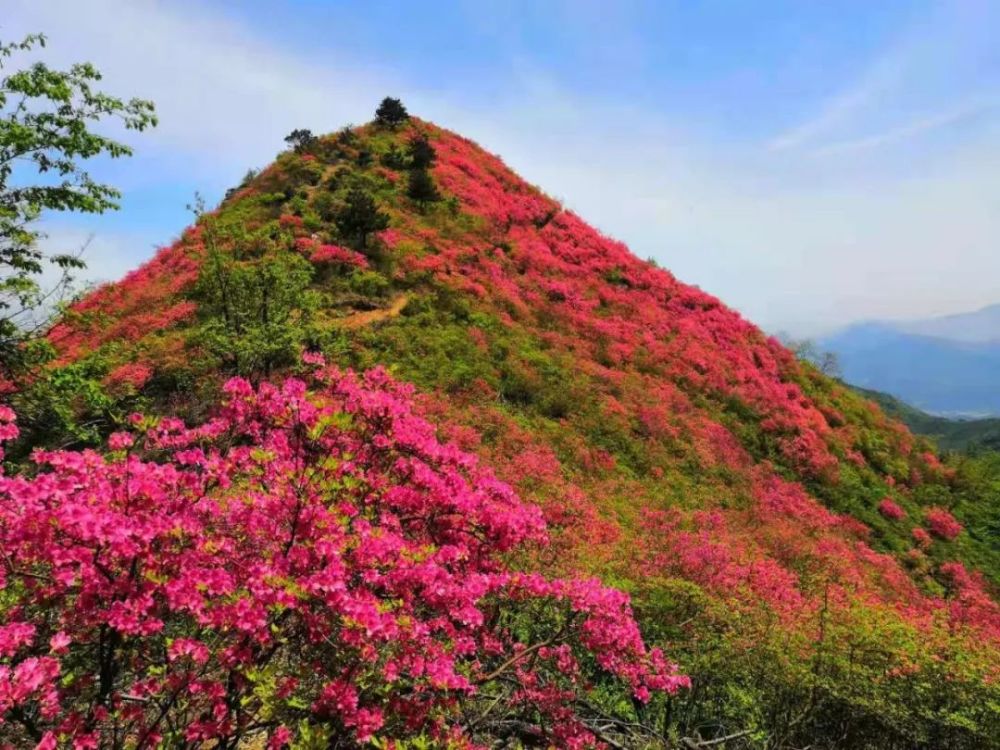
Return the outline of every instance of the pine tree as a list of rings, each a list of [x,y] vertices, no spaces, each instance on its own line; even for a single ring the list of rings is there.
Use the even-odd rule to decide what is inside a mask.
[[[397,98],[385,97],[380,104],[376,111],[375,116],[376,124],[393,129],[410,118],[405,106]]]
[[[380,211],[374,199],[366,192],[358,188],[354,188],[349,192],[345,204],[335,215],[334,221],[341,235],[354,245],[355,249],[363,250],[366,246],[368,237],[371,233],[380,231],[388,227],[389,221],[388,215]]]
[[[296,153],[308,153],[316,143],[317,139],[309,129],[294,129],[284,140],[293,148]]]
[[[410,173],[407,193],[408,197],[418,203],[422,210],[429,203],[441,200],[441,195],[436,186],[430,174],[424,169],[414,169]]]
[[[410,165],[412,169],[426,170],[433,166],[436,158],[436,153],[425,134],[419,134],[409,141],[408,148],[408,154],[410,158]]]

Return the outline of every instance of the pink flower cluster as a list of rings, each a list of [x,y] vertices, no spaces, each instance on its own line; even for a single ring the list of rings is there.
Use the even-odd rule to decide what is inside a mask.
[[[925,522],[930,532],[941,539],[948,541],[954,540],[961,532],[963,527],[948,510],[938,507],[931,507],[925,513]]]
[[[890,520],[900,520],[906,517],[906,513],[903,508],[887,496],[879,503],[878,510],[882,516]]]
[[[688,683],[658,651],[645,649],[626,596],[593,580],[554,580],[505,568],[506,553],[526,544],[545,543],[543,517],[467,453],[437,440],[433,427],[412,412],[411,390],[377,369],[362,377],[328,368],[314,355],[315,389],[296,379],[255,389],[242,379],[230,380],[219,416],[190,429],[175,419],[132,418],[144,434],[115,433],[107,456],[94,451],[36,451],[37,469],[24,475],[0,475],[0,603],[0,745],[53,747],[58,736],[80,747],[97,747],[125,737],[127,746],[150,747],[162,742],[226,743],[257,734],[277,749],[293,739],[304,724],[322,725],[357,742],[430,734],[459,747],[475,746],[475,736],[457,702],[508,691],[503,716],[523,714],[552,744],[583,748],[595,740],[574,712],[597,668],[642,702],[654,691],[675,691]],[[0,442],[17,436],[14,414],[0,409]]]
[[[368,268],[369,265],[367,259],[361,254],[348,248],[329,244],[323,244],[316,248],[311,254],[310,259],[316,263],[325,263],[338,264],[361,268]]]

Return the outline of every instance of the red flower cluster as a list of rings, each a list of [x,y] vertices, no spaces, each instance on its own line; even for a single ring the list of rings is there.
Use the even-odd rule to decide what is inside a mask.
[[[331,244],[320,244],[313,248],[309,256],[310,260],[315,263],[321,263],[338,264],[350,267],[368,268],[369,264],[365,256],[351,249]]]
[[[153,370],[150,365],[136,362],[123,364],[115,369],[106,377],[104,382],[108,385],[114,386],[121,385],[126,385],[137,390],[142,388],[152,375]]]
[[[119,281],[101,287],[71,307],[69,316],[53,328],[48,336],[60,354],[61,361],[69,361],[88,354],[105,343],[113,341],[135,342],[152,332],[162,331],[192,316],[196,308],[193,302],[176,299],[177,295],[188,288],[197,278],[203,251],[199,230],[194,228],[187,231],[184,238],[171,246],[160,250],[154,258]]]
[[[938,507],[931,507],[925,513],[925,519],[928,529],[936,536],[944,540],[950,541],[956,538],[961,532],[963,527],[948,510]]]
[[[880,503],[878,507],[879,512],[886,518],[890,520],[900,520],[906,517],[906,513],[901,506],[900,506],[890,498],[886,496]]]

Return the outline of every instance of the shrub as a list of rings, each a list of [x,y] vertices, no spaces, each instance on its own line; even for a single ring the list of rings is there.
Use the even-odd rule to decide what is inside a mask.
[[[238,261],[220,252],[211,252],[201,271],[195,290],[201,323],[191,334],[191,340],[218,359],[227,372],[255,378],[269,376],[275,367],[293,362],[306,335],[306,326],[317,303],[315,293],[308,289],[314,273],[312,265],[300,255],[279,250],[259,258]],[[300,217],[288,216],[281,219],[295,226],[301,222]]]
[[[963,527],[954,517],[950,512],[943,508],[937,507],[930,507],[925,514],[925,519],[927,526],[931,533],[943,540],[950,541],[956,538],[961,532]]]
[[[398,145],[392,145],[389,150],[382,155],[380,160],[383,165],[390,169],[399,170],[406,169],[409,165],[407,155]]]
[[[415,169],[410,172],[409,176],[407,192],[408,197],[418,203],[422,209],[429,203],[441,200],[441,195],[431,175],[425,169]]]
[[[421,133],[413,137],[408,144],[408,152],[411,168],[425,170],[432,167],[436,158],[436,152],[425,134]]]
[[[348,194],[344,205],[335,213],[334,221],[340,234],[354,245],[356,249],[364,249],[367,245],[367,241],[370,234],[386,229],[389,225],[389,219],[388,215],[380,211],[377,204],[370,194],[358,188],[354,188]]]
[[[890,520],[900,520],[906,516],[906,511],[891,499],[887,497],[880,502],[878,508],[879,512],[886,518]]]
[[[317,139],[310,130],[304,129],[296,129],[283,139],[289,144],[296,153],[307,153],[315,146]]]
[[[921,549],[925,549],[931,545],[932,539],[929,533],[924,528],[917,527],[912,530],[912,536],[915,544]]]

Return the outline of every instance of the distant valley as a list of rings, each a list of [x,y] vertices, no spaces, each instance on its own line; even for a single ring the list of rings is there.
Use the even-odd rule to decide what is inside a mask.
[[[913,433],[933,438],[940,449],[947,451],[966,451],[975,453],[986,450],[1000,450],[1000,417],[972,419],[952,418],[933,415],[916,408],[888,394],[855,386],[854,390],[879,404],[886,414],[903,422]]]

